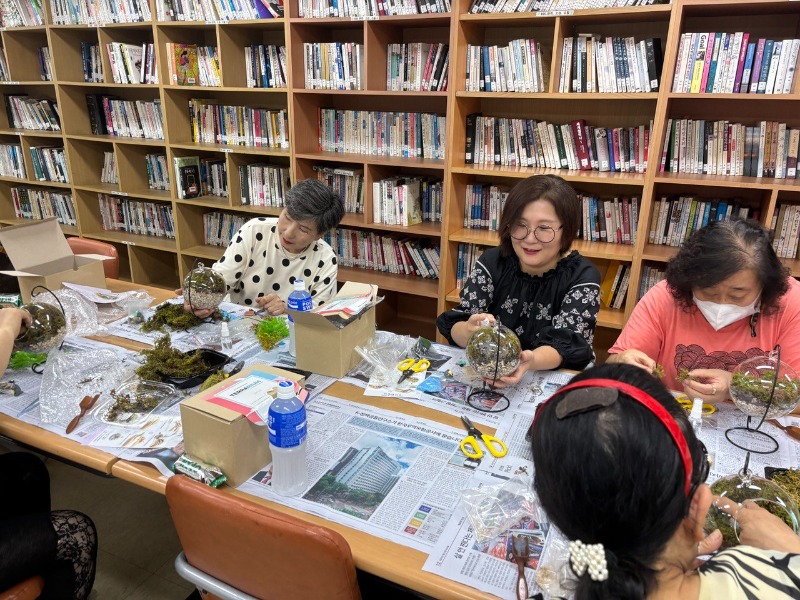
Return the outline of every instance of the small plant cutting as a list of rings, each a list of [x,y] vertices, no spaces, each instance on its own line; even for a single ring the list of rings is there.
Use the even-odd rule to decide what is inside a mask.
[[[651,372],[651,375],[657,379],[661,379],[665,376],[665,372],[664,368],[660,363],[656,363]]]
[[[269,317],[259,322],[254,328],[258,339],[263,349],[268,351],[277,345],[283,339],[289,335],[289,330],[285,320],[277,317]]]
[[[188,352],[184,353],[172,347],[169,335],[158,338],[152,350],[143,350],[140,354],[146,358],[146,363],[136,370],[137,375],[144,380],[161,381],[166,377],[183,378],[192,377],[210,368],[199,351]]]
[[[8,367],[14,370],[17,370],[33,366],[34,365],[44,363],[47,358],[47,353],[33,353],[18,351],[11,356]]]

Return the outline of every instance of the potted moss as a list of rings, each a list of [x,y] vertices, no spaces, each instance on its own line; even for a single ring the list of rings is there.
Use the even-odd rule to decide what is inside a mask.
[[[183,297],[193,310],[215,310],[222,301],[226,293],[226,286],[223,276],[212,269],[205,267],[203,263],[198,263],[198,267],[194,269],[185,277],[183,285]]]
[[[466,346],[466,357],[471,367],[483,378],[489,380],[495,380],[514,372],[520,364],[521,344],[515,333],[497,320],[491,325],[486,318],[481,328],[471,335]]]
[[[796,407],[800,398],[800,380],[794,370],[786,363],[777,359],[774,355],[751,358],[741,363],[733,373],[730,388],[731,397],[735,405],[746,415],[758,418],[773,419],[786,415]]]
[[[65,315],[60,309],[49,303],[33,301],[30,303],[22,306],[21,309],[27,311],[31,316],[31,324],[15,341],[15,350],[31,353],[46,353],[60,345],[67,333],[67,327]]]

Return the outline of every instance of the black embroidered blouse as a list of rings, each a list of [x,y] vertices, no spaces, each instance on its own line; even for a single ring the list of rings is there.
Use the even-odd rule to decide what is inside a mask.
[[[437,320],[437,328],[454,345],[450,330],[456,323],[466,321],[472,313],[490,313],[517,334],[524,349],[533,349],[543,346],[550,346],[557,350],[563,359],[561,367],[571,369],[582,369],[594,359],[592,343],[599,308],[600,274],[596,267],[576,251],[572,251],[560,260],[554,268],[540,276],[533,276],[523,272],[515,255],[503,257],[498,246],[485,252],[478,260],[460,294],[461,302],[455,309],[442,313]]]

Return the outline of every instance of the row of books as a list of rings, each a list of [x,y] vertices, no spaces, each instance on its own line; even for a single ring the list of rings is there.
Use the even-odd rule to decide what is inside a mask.
[[[364,213],[364,176],[363,169],[356,169],[336,168],[317,165],[313,166],[317,178],[333,189],[343,199],[345,206],[345,211],[349,213]]]
[[[178,198],[182,199],[193,198],[203,195],[208,195],[228,198],[228,189],[227,166],[225,159],[190,156],[188,157],[174,157],[175,179],[177,183]]]
[[[172,204],[157,203],[118,197],[98,192],[98,197],[102,228],[106,231],[120,231],[134,234],[175,239],[175,231]]]
[[[508,187],[489,184],[470,184],[466,186],[466,193],[463,228],[497,231],[502,210],[510,191]]]
[[[289,148],[289,137],[288,114],[286,109],[274,110],[244,106],[216,104],[214,100],[195,98],[189,100],[190,125],[192,132],[192,142],[197,143],[273,148]]]
[[[29,149],[33,167],[35,179],[39,181],[45,181],[65,183],[69,183],[69,171],[67,167],[64,147],[35,146]]]
[[[746,205],[735,199],[725,199],[721,200],[697,198],[689,196],[673,196],[654,201],[651,215],[648,241],[654,244],[678,247],[696,230],[705,226],[710,222],[727,220],[734,216],[756,219],[760,218],[760,209]]]
[[[77,219],[72,194],[68,192],[55,191],[24,187],[12,187],[11,192],[16,218],[22,218],[39,220],[52,217],[56,217],[59,223],[66,225],[77,226]]]
[[[101,183],[108,184],[119,184],[116,157],[115,152],[111,151],[106,151],[104,154],[104,160],[101,175]]]
[[[316,18],[345,17],[367,19],[373,17],[418,14],[438,14],[451,12],[451,0],[298,0],[298,13],[301,18]]]
[[[50,48],[47,46],[43,46],[38,49],[38,55],[40,67],[40,75],[42,81],[51,81],[54,79],[51,55]]]
[[[470,164],[507,166],[540,167],[555,169],[589,170],[644,173],[646,169],[650,134],[653,125],[624,128],[605,128],[588,126],[582,118],[567,124],[554,124],[543,121],[498,117],[487,117],[475,112],[466,117],[465,163]]]
[[[43,8],[40,0],[4,0],[0,5],[0,24],[5,28],[44,26]]]
[[[614,309],[621,309],[624,305],[625,299],[630,283],[631,265],[627,263],[621,263],[618,261],[610,261],[601,284],[600,291],[600,300],[602,305],[607,308]]]
[[[346,267],[355,267],[401,275],[413,275],[425,278],[438,278],[440,260],[439,247],[427,239],[414,239],[378,234],[367,231],[338,228],[324,234],[324,238],[332,247],[338,258],[338,265]]]
[[[407,44],[393,43],[387,45],[387,91],[446,91],[448,79],[449,49],[449,44],[443,43],[434,43],[416,42]]]
[[[241,205],[276,207],[283,207],[285,194],[291,186],[290,171],[288,167],[264,164],[251,164],[239,166],[239,177],[241,193]]]
[[[665,279],[666,275],[665,269],[644,264],[641,267],[640,284],[638,294],[638,301],[653,287],[661,281]]]
[[[469,44],[467,48],[466,75],[466,91],[471,92],[485,91],[490,92],[546,92],[548,87],[550,60],[543,60],[542,44],[533,39],[514,39],[503,45],[482,46]]]
[[[457,253],[456,280],[456,286],[458,290],[461,290],[468,279],[479,257],[489,248],[474,244],[459,243]]]
[[[25,94],[3,94],[10,128],[21,129],[55,131],[61,131],[60,121],[57,106],[52,100],[45,98],[32,98]]]
[[[155,0],[157,21],[201,21],[217,23],[230,21],[278,18],[283,18],[284,14],[283,0]]]
[[[389,225],[409,226],[418,224],[424,221],[431,221],[440,220],[442,197],[442,180],[431,180],[420,177],[397,176],[373,182],[373,222]]]
[[[765,121],[754,127],[726,121],[708,121],[685,119],[669,120],[661,157],[660,172],[718,175],[729,175],[755,177],[794,178],[798,176],[797,162],[800,143],[800,129],[789,128],[785,123]]]
[[[233,237],[247,221],[247,217],[217,211],[203,214],[204,234],[204,243],[208,245],[224,247],[228,246]]]
[[[87,94],[86,98],[91,130],[94,135],[109,135],[123,137],[155,139],[164,139],[163,119],[161,101],[157,99],[152,101],[132,100],[126,100],[103,94]]]
[[[625,7],[643,6],[659,4],[669,4],[670,0],[473,0],[468,13],[475,14],[529,12],[568,11],[579,10]]]
[[[578,237],[584,240],[594,242],[604,242],[625,245],[635,245],[638,226],[640,202],[638,197],[616,197],[612,199],[604,199],[589,195],[577,194],[582,207],[582,223]]]
[[[148,183],[148,189],[166,191],[170,190],[170,180],[167,165],[167,157],[165,153],[148,153],[145,157],[145,163],[147,171]]]
[[[130,23],[151,21],[151,15],[149,1],[142,0],[50,0],[51,11],[53,24],[61,25],[80,24],[95,26],[111,23]]]
[[[81,41],[81,52],[83,64],[84,81],[90,83],[104,83],[104,76],[102,58],[99,44],[94,42]]]
[[[190,44],[166,43],[166,50],[168,61],[168,73],[171,85],[221,87],[221,74],[218,51],[216,46],[210,46]]]
[[[247,83],[247,87],[254,88],[287,88],[287,80],[286,46],[254,44],[244,48]]]
[[[10,73],[7,61],[4,47],[0,46],[0,81],[10,81],[11,79]]]
[[[718,93],[789,94],[792,89],[800,43],[800,39],[773,40],[753,37],[748,32],[724,33],[716,32],[682,33],[680,42],[672,89],[675,93]]]
[[[146,43],[141,45],[112,42],[106,45],[114,83],[121,84],[158,84],[158,75],[156,69],[155,47],[153,43]]]
[[[0,176],[5,177],[10,177],[22,179],[26,179],[27,175],[22,148],[20,144],[0,144]]]
[[[431,113],[343,110],[331,108],[319,108],[318,120],[319,150],[326,152],[351,153],[398,157],[423,158],[443,160],[445,156],[446,132],[446,116]]]
[[[791,204],[781,204],[772,219],[771,230],[773,233],[773,247],[778,256],[782,258],[795,259],[800,255],[800,249],[798,246],[800,243],[800,206]]]
[[[365,85],[364,68],[364,45],[352,42],[332,42],[328,43],[304,43],[304,81],[306,89],[357,90],[363,90]]]
[[[658,92],[663,60],[660,38],[646,38],[637,42],[634,37],[618,37],[584,34],[564,39],[559,85],[559,92],[592,93],[645,93]]]

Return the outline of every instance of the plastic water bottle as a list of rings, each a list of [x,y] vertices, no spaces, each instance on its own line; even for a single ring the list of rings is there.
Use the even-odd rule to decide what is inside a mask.
[[[272,454],[272,489],[277,493],[284,496],[294,496],[305,490],[307,475],[306,450],[307,423],[305,405],[294,395],[294,386],[292,382],[284,381],[279,384],[277,398],[269,407],[268,416],[269,443]]]
[[[294,291],[289,295],[287,304],[289,309],[306,312],[311,311],[313,307],[312,298],[310,294],[305,287],[304,280],[300,279],[295,279],[294,284]],[[290,332],[290,342],[289,351],[292,356],[296,356],[295,339],[295,330],[293,318],[290,314],[288,317],[288,325]]]

